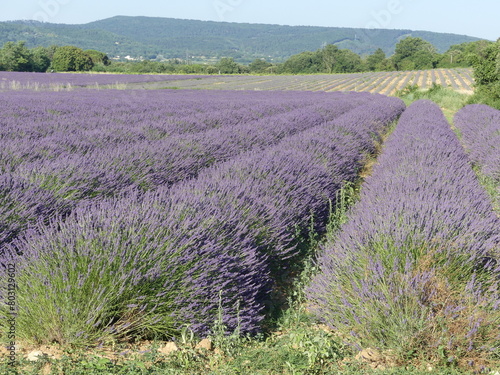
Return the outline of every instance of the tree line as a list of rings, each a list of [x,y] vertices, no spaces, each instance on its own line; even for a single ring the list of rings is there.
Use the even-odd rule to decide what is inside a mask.
[[[331,43],[316,51],[307,51],[291,56],[284,63],[274,64],[263,59],[257,59],[247,65],[240,64],[231,57],[225,57],[211,64],[202,64],[180,59],[131,61],[111,61],[106,54],[93,50],[85,50],[72,46],[59,46],[27,48],[24,42],[7,42],[0,51],[0,70],[45,72],[46,71],[90,71],[132,73],[210,74],[243,74],[247,73],[266,74],[283,74],[348,73],[370,71],[418,70],[425,69],[459,67],[468,67],[474,65],[476,59],[481,59],[488,54],[489,49],[494,48],[495,43],[486,41],[470,42],[452,46],[447,52],[440,54],[432,44],[422,38],[408,37],[397,43],[394,54],[388,57],[380,48],[370,55],[363,57],[347,49],[341,49]]]
[[[106,54],[95,50],[86,50],[73,46],[58,46],[27,48],[24,41],[18,42],[6,42],[0,52],[0,70],[7,71],[34,72],[61,71],[89,71],[99,65],[106,66],[110,64],[110,60]]]

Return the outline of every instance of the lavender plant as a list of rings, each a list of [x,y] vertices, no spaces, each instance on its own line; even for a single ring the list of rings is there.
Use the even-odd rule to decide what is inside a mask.
[[[500,111],[488,106],[479,104],[472,104],[464,107],[456,113],[454,120],[454,124],[461,133],[461,139],[472,161],[479,166],[482,173],[494,180],[500,190]]]
[[[493,360],[492,354],[497,350],[500,301],[498,297],[500,226],[485,192],[480,186],[467,156],[437,105],[429,101],[422,100],[414,103],[404,112],[394,132],[386,143],[382,154],[362,188],[359,201],[348,214],[348,222],[341,227],[340,232],[322,248],[317,263],[321,271],[314,277],[307,291],[311,308],[319,318],[340,332],[345,341],[358,348],[374,347],[398,351],[399,359],[417,356],[433,361],[445,360],[467,366],[473,361],[474,368]]]

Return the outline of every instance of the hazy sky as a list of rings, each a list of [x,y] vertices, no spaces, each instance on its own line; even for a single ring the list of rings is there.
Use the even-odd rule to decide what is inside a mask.
[[[16,0],[3,2],[0,6],[0,21],[26,19],[34,19],[47,22],[60,23],[85,23],[118,15],[167,17],[187,19],[291,25],[302,25],[420,30],[461,34],[494,40],[500,37],[500,1],[496,0],[358,0],[343,1],[329,0],[175,0],[142,0],[138,1],[116,0]]]

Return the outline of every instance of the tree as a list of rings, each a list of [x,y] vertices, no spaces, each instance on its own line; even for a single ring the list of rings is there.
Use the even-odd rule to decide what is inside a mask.
[[[334,67],[334,73],[348,73],[359,72],[363,70],[364,66],[361,57],[357,54],[347,49],[342,49],[338,51],[336,63]]]
[[[439,55],[432,44],[418,37],[407,37],[396,44],[394,56],[392,56],[392,60],[397,70],[408,70],[408,66],[412,69],[430,69],[436,67],[439,60]]]
[[[317,73],[323,71],[323,65],[324,63],[321,54],[317,52],[306,51],[296,55],[292,56],[288,59],[281,65],[279,70],[283,73],[298,74]]]
[[[339,57],[339,50],[337,46],[332,44],[329,44],[324,47],[320,52],[322,58],[323,66],[327,73],[332,74],[335,70],[335,66],[337,65]]]
[[[469,60],[473,68],[476,87],[474,94],[469,100],[469,103],[482,103],[500,109],[500,39],[495,43],[488,44],[486,48],[482,49],[479,53],[469,55]]]
[[[32,67],[33,71],[38,72],[46,72],[49,67],[51,63],[51,60],[49,56],[49,52],[47,48],[41,47],[37,47],[31,50],[32,60]]]
[[[366,66],[369,71],[380,71],[383,63],[386,59],[386,55],[384,51],[380,48],[378,48],[373,54],[368,56],[366,59]]]
[[[92,69],[93,63],[91,57],[84,51],[80,48],[73,46],[63,46],[58,48],[57,48],[53,55],[52,66],[53,69],[59,71],[87,71]]]
[[[265,59],[256,59],[248,65],[251,72],[258,73],[263,73],[267,72],[269,68],[273,66],[273,64],[264,60]]]
[[[0,66],[1,70],[14,71],[32,71],[32,58],[31,53],[25,45],[25,41],[20,41],[16,43],[12,42],[5,43],[3,47],[0,51]]]
[[[236,74],[243,73],[247,71],[246,67],[243,66],[235,62],[233,58],[232,58],[225,57],[220,59],[220,60],[216,65],[216,67],[221,74]]]
[[[105,53],[95,50],[90,49],[83,51],[88,55],[89,55],[92,61],[93,65],[101,64],[107,66],[111,63],[108,57]]]
[[[474,54],[469,54],[468,58],[474,70],[474,77],[477,85],[487,85],[495,82],[499,80],[500,61],[499,57],[500,49],[499,47],[500,43],[498,40],[496,44],[492,43],[478,53]]]
[[[452,45],[442,56],[442,58],[439,64],[439,67],[444,67],[448,68],[453,67],[470,67],[471,63],[468,56],[475,55],[482,56],[486,48],[494,43],[489,41],[483,40],[478,41],[462,43],[457,45]]]

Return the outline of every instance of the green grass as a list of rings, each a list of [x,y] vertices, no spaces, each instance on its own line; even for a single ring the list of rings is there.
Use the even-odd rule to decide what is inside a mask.
[[[416,85],[410,85],[398,91],[395,95],[401,98],[407,106],[416,100],[425,99],[432,100],[440,106],[449,122],[452,122],[454,114],[461,108],[466,105],[471,95],[460,93],[450,88],[445,88],[440,85],[433,83],[432,88],[425,90],[421,89]]]

